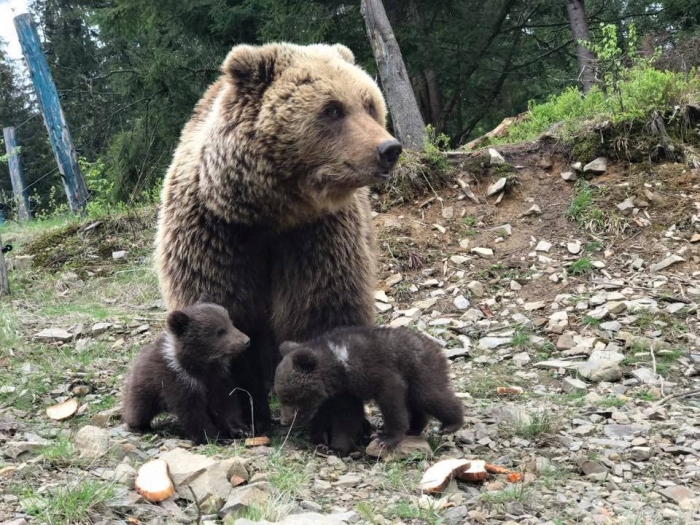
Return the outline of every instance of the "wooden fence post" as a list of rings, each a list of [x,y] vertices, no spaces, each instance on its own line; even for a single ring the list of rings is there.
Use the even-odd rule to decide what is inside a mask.
[[[31,219],[29,201],[29,196],[25,188],[25,182],[23,172],[23,167],[21,157],[17,152],[17,136],[15,127],[4,127],[3,134],[6,147],[9,168],[14,197],[17,203],[18,217],[19,221],[25,221]]]
[[[42,48],[36,26],[29,13],[19,14],[14,19],[14,23],[37,97],[57,162],[71,210],[76,214],[87,204],[88,192],[77,161],[77,156],[51,73]]]
[[[9,281],[7,273],[7,269],[4,256],[4,254],[0,249],[0,296],[5,295],[9,295],[10,291],[9,286]],[[2,247],[2,242],[0,238],[0,247]]]

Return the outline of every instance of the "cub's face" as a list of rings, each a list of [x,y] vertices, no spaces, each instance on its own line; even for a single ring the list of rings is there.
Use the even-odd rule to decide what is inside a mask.
[[[274,388],[281,406],[281,418],[283,424],[302,423],[312,416],[328,395],[324,379],[324,374],[318,358],[310,348],[294,343],[282,343],[280,350],[284,357],[278,366],[275,375]],[[289,345],[294,345],[293,350]]]
[[[226,309],[218,305],[210,303],[199,303],[170,313],[167,319],[168,330],[177,337],[180,348],[198,348],[198,358],[213,362],[218,362],[236,358],[249,347],[250,343],[249,337],[237,329],[233,324]]]
[[[290,190],[317,208],[331,208],[342,204],[357,188],[388,180],[401,152],[401,144],[385,130],[386,106],[380,91],[372,78],[355,64],[351,51],[343,46],[274,44],[260,47],[238,46],[231,51],[224,64],[224,70],[236,86],[239,96],[246,96],[259,105],[253,139],[261,158],[265,159],[275,174]]]

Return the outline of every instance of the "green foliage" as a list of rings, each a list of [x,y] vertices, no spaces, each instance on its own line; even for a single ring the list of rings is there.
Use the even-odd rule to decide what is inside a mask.
[[[543,103],[529,102],[527,119],[509,130],[506,141],[513,142],[532,139],[557,123],[564,122],[564,132],[570,136],[580,130],[587,120],[599,121],[608,120],[613,124],[647,120],[654,112],[664,112],[676,106],[695,100],[700,94],[700,78],[695,70],[687,74],[655,69],[653,64],[659,55],[659,49],[650,57],[644,57],[638,52],[637,33],[634,24],[629,25],[626,52],[620,47],[617,27],[613,24],[601,24],[601,37],[598,42],[586,43],[598,57],[598,67],[602,72],[602,82],[583,96],[576,87],[570,86],[558,95],[552,95]]]
[[[91,514],[96,513],[102,505],[108,501],[114,495],[114,487],[103,482],[91,480],[84,480],[68,486],[62,486],[40,494],[29,491],[24,499],[26,512],[30,515],[56,525],[73,525],[88,524],[93,522]]]
[[[581,275],[589,273],[595,269],[591,262],[589,258],[580,258],[569,266],[568,273],[572,275]]]

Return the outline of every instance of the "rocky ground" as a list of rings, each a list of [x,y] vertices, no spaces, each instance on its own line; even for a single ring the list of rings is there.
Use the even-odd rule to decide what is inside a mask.
[[[376,296],[378,322],[413,326],[438,340],[451,361],[453,386],[466,405],[467,419],[461,432],[440,438],[434,432],[399,455],[380,459],[372,449],[341,460],[313,452],[297,431],[276,427],[266,445],[240,443],[194,447],[178,438],[171,420],[163,417],[157,433],[138,435],[127,432],[119,421],[120,388],[130,356],[161,329],[164,316],[150,257],[155,215],[147,209],[120,218],[7,228],[1,235],[15,247],[9,255],[12,296],[0,302],[0,523],[103,524],[207,523],[364,524],[639,524],[700,522],[700,363],[698,320],[700,277],[697,224],[700,205],[699,172],[679,164],[633,165],[602,159],[584,167],[537,144],[451,156],[457,178],[446,187],[412,199],[396,190],[374,196],[381,276]],[[447,458],[484,460],[521,474],[514,479],[499,473],[477,482],[452,479],[441,494],[422,494],[418,483],[429,466]],[[167,461],[176,493],[158,504],[149,503],[133,489],[138,467],[156,457]],[[49,406],[75,398],[78,412],[58,421]],[[368,406],[373,424],[381,423],[376,407]]]

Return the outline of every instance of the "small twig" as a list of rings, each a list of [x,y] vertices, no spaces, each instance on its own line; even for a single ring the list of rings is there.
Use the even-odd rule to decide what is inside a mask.
[[[254,405],[252,396],[247,390],[237,387],[229,393],[229,397],[238,390],[242,391],[248,395],[250,403],[251,415],[251,425],[252,437],[255,437],[255,433],[254,412]]]
[[[669,401],[673,399],[677,399],[689,397],[694,396],[700,394],[700,389],[695,389],[690,391],[675,393],[676,394],[671,394],[663,398],[653,405],[653,407],[657,407],[661,406],[665,404]]]
[[[289,429],[281,446],[280,449],[284,448],[285,445],[290,435],[295,423],[298,412],[298,410],[295,410],[294,417],[290,425]]]
[[[199,502],[191,486],[188,483],[188,487],[192,495],[197,511],[197,518],[196,523],[199,524],[201,523],[202,513],[201,507]]]

